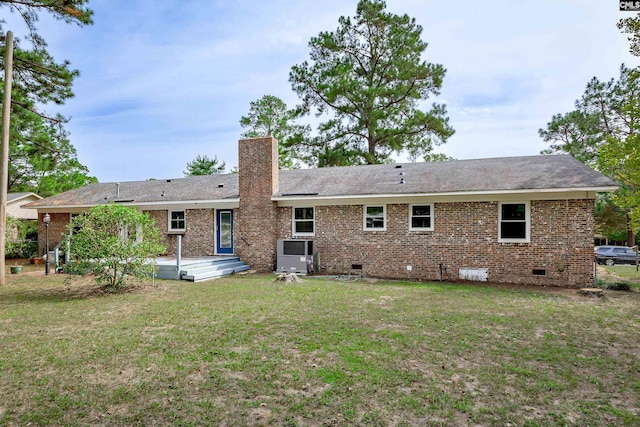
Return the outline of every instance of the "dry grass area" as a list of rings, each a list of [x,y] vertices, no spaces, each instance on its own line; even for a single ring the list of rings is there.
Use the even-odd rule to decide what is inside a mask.
[[[256,275],[237,276],[204,283],[164,281],[141,283],[125,293],[111,294],[85,280],[67,281],[64,275],[45,276],[39,272],[11,276],[0,292],[0,425],[104,425],[423,426],[437,425],[456,426],[640,425],[640,293],[605,291],[605,298],[587,298],[569,290],[450,284],[420,284],[397,282],[342,282],[323,279],[305,279],[303,283],[273,282],[274,276]]]

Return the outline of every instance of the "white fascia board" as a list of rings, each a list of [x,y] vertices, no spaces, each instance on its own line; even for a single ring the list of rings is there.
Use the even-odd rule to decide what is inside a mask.
[[[186,201],[164,202],[131,203],[128,203],[145,209],[143,210],[186,209],[233,209],[239,207],[239,199],[223,199],[219,200],[202,200]]]
[[[478,201],[495,201],[521,199],[532,200],[585,199],[594,199],[596,193],[616,191],[618,187],[597,187],[577,189],[573,188],[565,188],[540,190],[536,189],[517,190],[481,191],[438,193],[391,194],[371,195],[320,196],[312,196],[272,197],[272,201],[277,202],[278,206],[287,207],[295,207],[329,205],[354,205],[376,203],[406,203],[406,201],[417,202],[455,202]]]

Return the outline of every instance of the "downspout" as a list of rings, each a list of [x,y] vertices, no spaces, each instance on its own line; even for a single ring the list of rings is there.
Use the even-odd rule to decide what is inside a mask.
[[[178,275],[180,275],[181,267],[181,251],[182,239],[182,235],[178,234],[176,240],[176,263],[177,271]]]

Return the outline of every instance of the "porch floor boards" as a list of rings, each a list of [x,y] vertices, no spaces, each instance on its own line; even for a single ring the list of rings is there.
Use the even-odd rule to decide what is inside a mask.
[[[234,260],[239,257],[232,255],[216,255],[212,256],[188,257],[181,257],[181,265],[182,267],[209,261],[214,261],[212,262],[221,261]],[[169,265],[174,266],[176,265],[176,256],[161,256],[154,259],[157,266],[165,266]]]

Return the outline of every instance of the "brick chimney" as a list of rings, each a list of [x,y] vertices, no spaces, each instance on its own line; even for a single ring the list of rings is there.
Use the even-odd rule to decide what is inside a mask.
[[[279,181],[278,142],[272,135],[262,138],[243,139],[238,142],[239,201],[235,222],[235,248],[242,261],[250,265],[252,269],[261,272],[274,272],[276,265],[277,223],[277,211],[275,202],[271,201],[272,195],[278,191]]]

